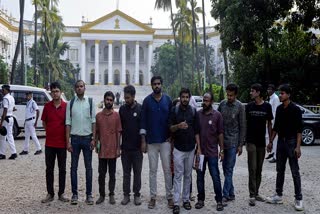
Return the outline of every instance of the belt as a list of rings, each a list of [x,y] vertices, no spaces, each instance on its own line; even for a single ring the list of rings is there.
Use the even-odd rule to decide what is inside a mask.
[[[92,134],[83,136],[79,135],[71,135],[71,137],[83,139],[91,139],[92,138]]]
[[[27,119],[24,121],[29,121],[35,119],[35,117],[32,117]]]

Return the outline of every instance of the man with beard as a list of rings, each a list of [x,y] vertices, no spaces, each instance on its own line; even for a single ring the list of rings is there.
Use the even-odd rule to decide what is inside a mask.
[[[256,83],[252,85],[250,93],[251,97],[254,101],[251,102],[246,105],[246,111],[247,131],[246,138],[248,158],[249,184],[249,206],[255,206],[257,200],[258,201],[262,202],[266,199],[261,195],[259,193],[259,189],[261,182],[263,163],[265,157],[266,147],[265,139],[266,131],[266,123],[268,127],[269,140],[271,136],[272,121],[273,118],[271,105],[263,101],[263,88],[261,84]]]
[[[159,154],[161,159],[164,176],[166,193],[166,197],[168,201],[168,207],[173,209],[172,188],[172,180],[170,167],[171,153],[171,145],[169,139],[169,127],[168,129],[169,114],[172,106],[172,102],[169,96],[161,92],[161,88],[163,81],[161,76],[154,76],[151,80],[151,85],[154,92],[146,97],[143,102],[141,114],[141,127],[140,132],[142,139],[141,149],[144,153],[148,151],[149,165],[149,172],[150,200],[148,206],[149,209],[153,209],[156,205],[157,187],[157,174]]]
[[[194,156],[195,144],[199,145],[199,119],[194,108],[189,105],[191,94],[189,89],[182,88],[179,95],[180,99],[180,104],[172,107],[169,124],[170,130],[173,134],[174,142],[173,158],[174,170],[174,202],[173,213],[178,214],[180,211],[180,200],[181,190],[182,176],[183,178],[183,194],[182,192],[183,207],[187,210],[191,210],[190,197],[190,189],[192,169],[193,160]]]
[[[288,159],[294,183],[295,196],[295,200],[294,204],[296,211],[303,211],[303,203],[301,189],[301,178],[300,176],[298,160],[301,156],[301,151],[300,147],[302,139],[302,130],[303,126],[302,119],[302,113],[299,107],[296,106],[290,99],[292,92],[292,90],[290,86],[286,84],[279,86],[280,96],[280,101],[283,103],[277,108],[276,113],[275,124],[272,133],[268,147],[268,151],[271,151],[273,142],[276,135],[278,135],[277,155],[276,164],[277,173],[276,184],[276,194],[271,197],[266,198],[268,203],[278,204],[282,204],[283,202],[282,198],[286,164]]]
[[[224,176],[225,178],[223,188],[223,202],[235,200],[235,195],[233,183],[233,171],[235,166],[236,160],[236,155],[240,156],[242,153],[242,148],[244,143],[245,131],[246,127],[245,114],[245,109],[241,102],[237,98],[238,86],[235,84],[229,84],[226,88],[227,99],[221,102],[217,110],[222,113],[224,128],[224,158],[222,163]]]
[[[89,205],[93,205],[92,188],[92,150],[94,149],[95,141],[95,111],[94,104],[92,99],[84,95],[85,89],[85,84],[83,80],[78,80],[75,84],[75,88],[76,96],[69,102],[68,102],[66,114],[66,136],[67,148],[70,153],[71,151],[71,177],[72,193],[71,204],[76,205],[78,202],[78,184],[77,173],[79,157],[82,149],[83,152],[84,160],[86,171],[86,200],[85,202]],[[70,140],[70,135],[71,137],[71,143]]]
[[[122,136],[121,153],[121,157],[123,172],[123,188],[124,198],[121,202],[122,205],[127,205],[130,201],[130,193],[131,173],[132,169],[134,177],[133,182],[134,204],[137,205],[141,205],[140,193],[141,185],[141,175],[143,158],[143,154],[141,151],[141,137],[139,133],[140,129],[141,111],[141,105],[135,101],[135,96],[136,92],[134,86],[129,85],[124,88],[124,95],[125,105],[121,105],[119,112],[121,120],[122,130],[123,128]]]
[[[120,158],[120,136],[122,131],[120,117],[118,113],[113,110],[113,105],[115,97],[111,91],[107,91],[104,95],[104,102],[105,108],[100,112],[96,116],[96,142],[101,145],[96,145],[99,158],[99,163],[98,167],[99,177],[98,176],[100,198],[95,202],[98,204],[102,203],[105,199],[105,179],[108,168],[109,174],[109,204],[115,204],[114,194],[116,178],[115,179],[116,167],[116,161],[119,156]]]
[[[217,111],[212,108],[213,102],[213,94],[209,92],[204,94],[202,108],[199,112],[200,128],[200,147],[196,148],[198,149],[197,153],[205,155],[204,156],[203,166],[202,171],[197,169],[197,181],[198,197],[198,201],[195,206],[196,209],[200,209],[204,206],[205,194],[205,177],[206,165],[208,164],[209,171],[212,178],[215,195],[215,199],[217,203],[217,211],[222,211],[224,208],[222,202],[222,191],[219,168],[218,163],[220,158],[221,162],[224,158],[223,129],[223,121],[221,113]],[[218,144],[220,148],[220,153],[218,150]]]

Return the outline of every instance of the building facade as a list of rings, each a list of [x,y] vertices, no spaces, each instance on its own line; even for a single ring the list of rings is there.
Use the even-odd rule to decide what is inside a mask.
[[[63,42],[68,42],[70,48],[62,58],[67,59],[76,67],[80,68],[80,78],[84,80],[87,84],[96,85],[124,85],[128,84],[141,85],[145,85],[150,84],[151,75],[151,67],[153,63],[153,51],[160,46],[169,40],[173,41],[172,29],[160,29],[152,27],[152,19],[148,24],[142,23],[119,10],[116,10],[94,21],[90,22],[82,20],[82,26],[67,26],[63,36]],[[6,62],[10,65],[12,61],[17,41],[19,23],[13,18],[7,15],[5,11],[0,11],[0,40],[1,54]],[[207,29],[207,44],[214,48],[214,56],[210,65],[217,77],[224,83],[224,63],[222,55],[220,51],[221,45],[219,34],[210,25]],[[33,44],[34,40],[33,31],[33,22],[29,21],[25,21],[25,34],[24,38],[26,51],[26,63],[31,63],[28,50]],[[198,29],[201,38],[202,34],[202,29]]]

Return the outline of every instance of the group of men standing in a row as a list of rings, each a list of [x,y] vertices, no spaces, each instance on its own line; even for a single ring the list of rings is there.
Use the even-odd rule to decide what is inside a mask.
[[[41,119],[46,131],[45,156],[46,166],[47,196],[42,200],[43,204],[54,199],[53,179],[55,158],[57,157],[59,170],[59,200],[66,202],[71,201],[64,196],[66,169],[66,148],[71,154],[71,181],[72,191],[71,204],[78,204],[78,185],[77,172],[79,157],[82,149],[86,172],[86,204],[94,204],[92,193],[92,152],[94,148],[98,154],[99,160],[98,169],[99,197],[95,204],[101,204],[105,199],[105,176],[109,172],[109,204],[115,204],[116,158],[121,157],[123,172],[123,191],[124,197],[120,204],[127,205],[130,201],[130,193],[131,173],[133,169],[133,182],[134,204],[140,206],[141,173],[142,169],[143,153],[148,153],[150,198],[148,208],[152,209],[156,206],[157,188],[157,172],[159,156],[161,160],[164,176],[166,195],[169,207],[173,209],[173,213],[180,213],[181,198],[183,207],[187,210],[191,210],[190,193],[192,178],[192,171],[195,156],[204,155],[202,170],[197,170],[197,177],[196,184],[198,192],[198,198],[195,208],[200,209],[204,206],[205,196],[205,171],[208,166],[212,179],[218,211],[222,211],[229,201],[235,200],[235,192],[232,179],[237,154],[241,156],[243,146],[246,145],[248,156],[249,186],[249,206],[255,206],[256,201],[266,201],[272,203],[282,203],[285,165],[288,158],[295,184],[295,209],[303,210],[300,178],[298,160],[301,154],[300,147],[302,126],[301,111],[295,104],[290,101],[291,89],[287,84],[279,87],[281,104],[276,110],[274,125],[272,129],[273,114],[271,105],[263,100],[263,87],[259,84],[252,85],[250,94],[253,101],[244,106],[237,98],[238,88],[235,84],[229,84],[226,88],[227,99],[221,102],[217,111],[213,109],[214,98],[212,93],[204,93],[202,108],[199,112],[189,105],[191,94],[189,89],[182,88],[179,95],[179,102],[173,105],[170,97],[163,93],[161,89],[163,82],[161,76],[155,76],[150,80],[153,92],[145,98],[142,105],[135,101],[135,88],[129,85],[124,88],[124,95],[125,105],[120,107],[119,113],[113,110],[114,94],[109,91],[104,94],[104,109],[96,115],[94,101],[85,95],[85,83],[81,80],[77,81],[75,85],[76,96],[66,104],[61,98],[61,87],[59,83],[55,82],[50,85],[53,100],[45,105]],[[275,136],[278,135],[277,153],[276,157],[277,171],[276,195],[266,198],[259,193],[263,163],[267,146],[267,151],[271,152]],[[223,172],[225,178],[223,188],[221,184],[219,168],[219,158],[222,162]],[[270,140],[266,145],[266,129]],[[170,168],[173,159],[173,170]]]

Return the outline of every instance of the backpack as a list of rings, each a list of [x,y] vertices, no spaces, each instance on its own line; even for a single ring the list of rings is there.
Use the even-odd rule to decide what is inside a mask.
[[[75,97],[73,97],[70,102],[70,118],[72,118],[72,109],[75,99]],[[90,112],[90,117],[92,117],[92,99],[93,98],[89,97]]]

